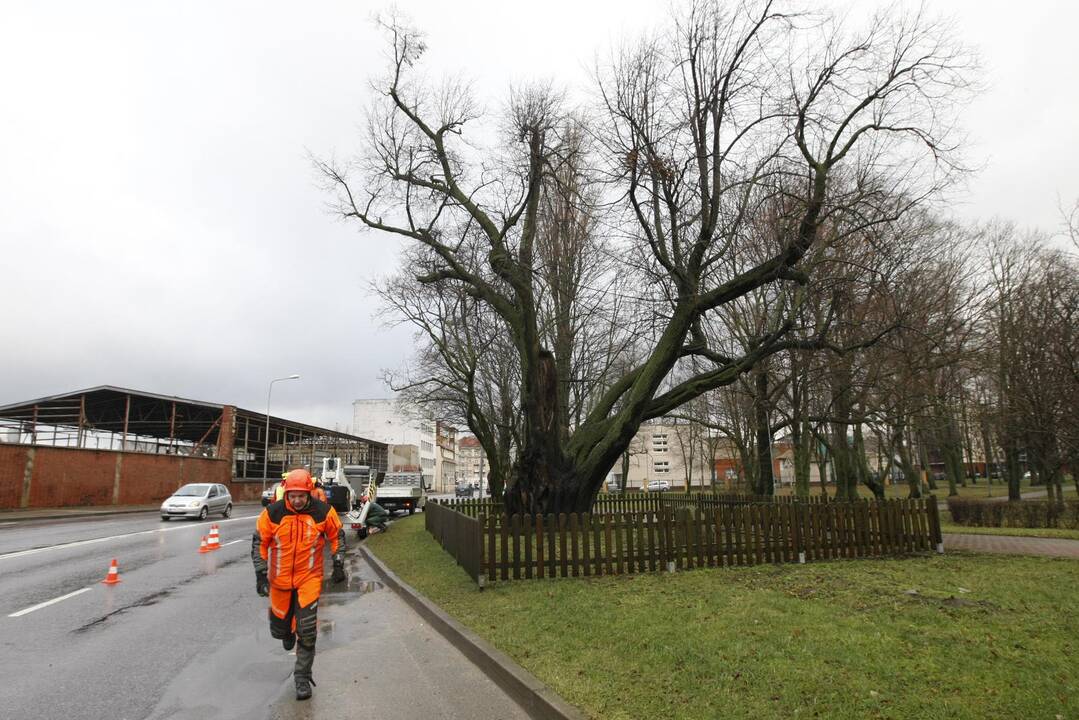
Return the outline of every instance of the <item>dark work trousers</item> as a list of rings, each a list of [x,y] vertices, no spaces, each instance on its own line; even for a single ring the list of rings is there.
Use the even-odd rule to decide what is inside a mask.
[[[271,588],[271,604],[269,615],[271,636],[277,639],[284,639],[295,633],[296,637],[296,661],[294,675],[296,679],[311,679],[317,634],[317,619],[318,595],[307,605],[300,605],[300,591],[294,589],[290,591]],[[282,606],[287,595],[287,610]]]

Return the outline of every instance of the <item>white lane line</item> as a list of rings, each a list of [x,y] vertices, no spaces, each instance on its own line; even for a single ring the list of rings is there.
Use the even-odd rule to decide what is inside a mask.
[[[244,540],[246,539],[242,538],[222,544],[221,543],[220,547],[225,547],[234,544],[242,542],[246,541]]]
[[[86,540],[78,541],[8,553],[0,556],[0,561],[39,553],[47,551],[81,546],[136,536],[194,529],[203,525],[197,525],[181,526],[142,531]],[[218,521],[218,524],[251,520],[257,520],[257,515]]]
[[[88,591],[93,587],[86,587],[81,589],[52,599],[10,614],[7,616],[12,618],[19,617],[78,595]]]

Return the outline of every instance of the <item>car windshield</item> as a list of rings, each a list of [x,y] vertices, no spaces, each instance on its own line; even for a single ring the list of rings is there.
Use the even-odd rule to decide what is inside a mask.
[[[190,484],[181,487],[172,496],[179,497],[200,497],[206,495],[210,485],[204,484]]]

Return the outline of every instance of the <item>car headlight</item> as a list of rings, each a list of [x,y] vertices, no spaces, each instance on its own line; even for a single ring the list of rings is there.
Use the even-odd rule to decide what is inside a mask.
[[[201,501],[194,501],[189,504],[189,507],[193,508],[197,508],[201,505]]]

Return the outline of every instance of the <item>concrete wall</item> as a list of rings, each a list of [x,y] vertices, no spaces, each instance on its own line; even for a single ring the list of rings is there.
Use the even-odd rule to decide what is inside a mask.
[[[0,509],[149,504],[161,502],[181,484],[195,482],[212,482],[228,485],[236,499],[257,499],[261,484],[235,484],[231,482],[231,460],[99,450],[4,444],[0,446]]]

